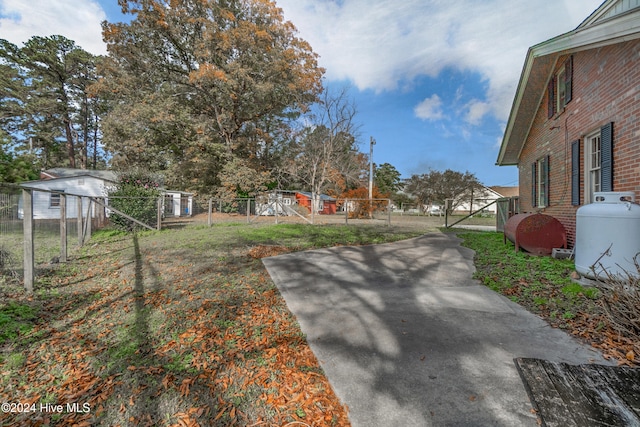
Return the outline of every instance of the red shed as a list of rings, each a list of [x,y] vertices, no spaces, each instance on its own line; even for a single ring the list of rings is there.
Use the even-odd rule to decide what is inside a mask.
[[[315,197],[319,198],[318,205],[318,209],[317,213],[322,214],[335,214],[337,211],[337,206],[336,199],[324,194],[320,194]],[[311,200],[312,194],[308,192],[296,192],[296,198],[298,205],[303,206],[310,210],[311,210]]]

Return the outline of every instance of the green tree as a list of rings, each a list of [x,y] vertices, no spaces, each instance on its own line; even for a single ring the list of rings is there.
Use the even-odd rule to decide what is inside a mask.
[[[72,41],[62,36],[55,35],[47,37],[34,36],[20,48],[4,40],[0,40],[0,65],[2,73],[0,92],[1,126],[6,133],[12,136],[14,149],[19,151],[34,150],[39,154],[42,167],[63,166],[86,168],[88,164],[87,156],[89,144],[97,148],[98,126],[97,113],[94,107],[95,101],[90,100],[85,89],[96,80],[96,64],[98,58],[83,50]]]
[[[34,164],[33,156],[27,155],[18,155],[16,156],[9,152],[5,151],[3,144],[0,144],[0,182],[9,183],[16,183],[38,179],[39,175],[38,171]],[[0,142],[2,142],[2,135],[0,135]]]
[[[388,163],[384,163],[374,168],[374,181],[380,192],[387,197],[391,197],[402,188],[402,184],[401,175],[394,166]]]
[[[405,208],[408,206],[412,206],[416,204],[416,200],[409,195],[403,192],[397,192],[392,198],[393,201],[396,207],[401,208]]]
[[[432,189],[429,183],[429,174],[422,174],[418,175],[414,174],[407,180],[404,191],[413,197],[418,205],[419,212],[422,212],[424,206],[430,203],[433,197]]]
[[[23,127],[23,123],[26,117],[23,106],[23,101],[26,97],[26,91],[25,74],[19,64],[19,48],[6,40],[0,38],[0,122],[3,139],[8,138],[13,134],[17,132]]]
[[[104,122],[104,142],[115,153],[114,164],[143,165],[154,170],[166,170],[170,185],[176,184],[202,194],[213,194],[221,184],[219,173],[228,162],[240,157],[250,168],[264,170],[264,148],[272,143],[269,126],[278,118],[288,118],[306,109],[320,93],[323,70],[317,66],[317,56],[306,42],[296,36],[296,28],[284,19],[281,10],[271,1],[259,0],[237,1],[215,0],[205,2],[181,0],[169,2],[149,0],[121,0],[123,13],[133,15],[130,23],[104,23],[103,32],[110,55],[101,68],[104,78],[93,87],[93,92],[109,99],[111,108]]]
[[[420,175],[414,175],[409,179],[406,187],[406,191],[415,197],[420,205],[435,204],[440,204],[444,205],[446,200],[451,200],[449,207],[451,211],[465,202],[470,201],[474,193],[481,189],[482,185],[474,175],[468,171],[463,173],[448,169],[443,172],[437,171],[430,171],[429,173]]]
[[[130,172],[119,174],[119,179],[117,185],[108,191],[109,205],[123,213],[141,222],[151,226],[157,225],[157,207],[158,199],[161,195],[160,186],[158,180],[145,171],[139,170],[134,170]],[[134,231],[143,227],[128,218],[118,213],[113,212],[110,216],[110,221],[118,228],[127,231]]]
[[[270,175],[265,172],[261,173],[246,165],[246,162],[237,158],[232,160],[225,165],[220,173],[220,178],[221,184],[218,191],[217,196],[225,200],[230,200],[238,198],[246,198],[255,197],[261,192],[265,191],[270,180]]]

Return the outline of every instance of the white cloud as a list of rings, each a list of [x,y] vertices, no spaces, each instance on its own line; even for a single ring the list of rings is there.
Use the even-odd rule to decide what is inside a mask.
[[[106,54],[106,47],[102,39],[101,22],[107,18],[105,12],[94,0],[0,0],[0,36],[14,44],[20,46],[33,36],[42,36],[61,35],[76,42],[78,46],[94,54]]]
[[[581,21],[600,5],[601,0],[538,0],[534,1],[522,0],[460,0],[455,2],[415,0],[344,0],[340,1],[296,0],[277,0],[278,5],[283,8],[286,19],[291,20],[300,31],[300,36],[309,42],[320,57],[320,65],[326,68],[328,80],[350,80],[360,90],[370,89],[378,92],[394,90],[408,85],[419,76],[437,76],[445,69],[478,73],[487,84],[482,105],[478,104],[467,118],[472,121],[487,113],[506,121],[528,47],[575,28]]]
[[[434,94],[430,97],[425,99],[419,104],[414,108],[414,112],[417,117],[421,119],[430,120],[437,120],[443,118],[442,105],[442,101],[437,94]]]
[[[472,99],[465,107],[466,113],[464,119],[466,123],[473,125],[478,125],[482,120],[486,114],[490,112],[491,108],[491,104],[476,99]]]

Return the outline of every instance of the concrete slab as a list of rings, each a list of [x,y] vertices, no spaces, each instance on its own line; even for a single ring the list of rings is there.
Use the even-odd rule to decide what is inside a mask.
[[[503,296],[491,291],[473,279],[473,251],[462,247],[454,234],[434,233],[417,238],[389,244],[354,247],[342,247],[289,254],[263,259],[264,264],[298,321],[337,395],[348,406],[352,426],[537,426],[536,417],[514,363],[516,357],[542,358],[567,363],[607,363],[598,352],[581,344],[562,331],[552,328],[544,321]]]

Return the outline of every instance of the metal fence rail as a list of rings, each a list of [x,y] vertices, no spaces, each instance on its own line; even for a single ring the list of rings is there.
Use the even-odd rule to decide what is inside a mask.
[[[167,218],[164,223],[168,225],[173,222],[186,223],[196,223],[214,225],[218,223],[238,222],[249,223],[302,223],[317,224],[340,223],[349,224],[364,219],[371,219],[383,222],[390,225],[393,213],[397,213],[390,199],[358,199],[322,198],[310,199],[302,201],[278,197],[260,197],[256,198],[228,199],[212,199],[194,202],[192,213],[191,217]]]
[[[447,224],[449,218],[430,215],[422,209],[410,206],[397,207],[388,199],[370,199],[314,197],[303,199],[272,194],[254,198],[224,200],[220,199],[195,200],[177,214],[173,207],[177,201],[164,195],[145,205],[155,211],[143,218],[133,218],[115,207],[122,206],[113,199],[92,197],[58,191],[0,183],[0,285],[9,281],[19,283],[22,278],[25,290],[32,291],[36,272],[41,272],[67,261],[90,238],[93,231],[114,222],[116,216],[138,226],[154,230],[191,224],[206,224],[210,226],[230,222],[252,224],[278,224],[293,223],[323,225],[330,224],[389,226],[393,225],[419,227],[432,229]]]

